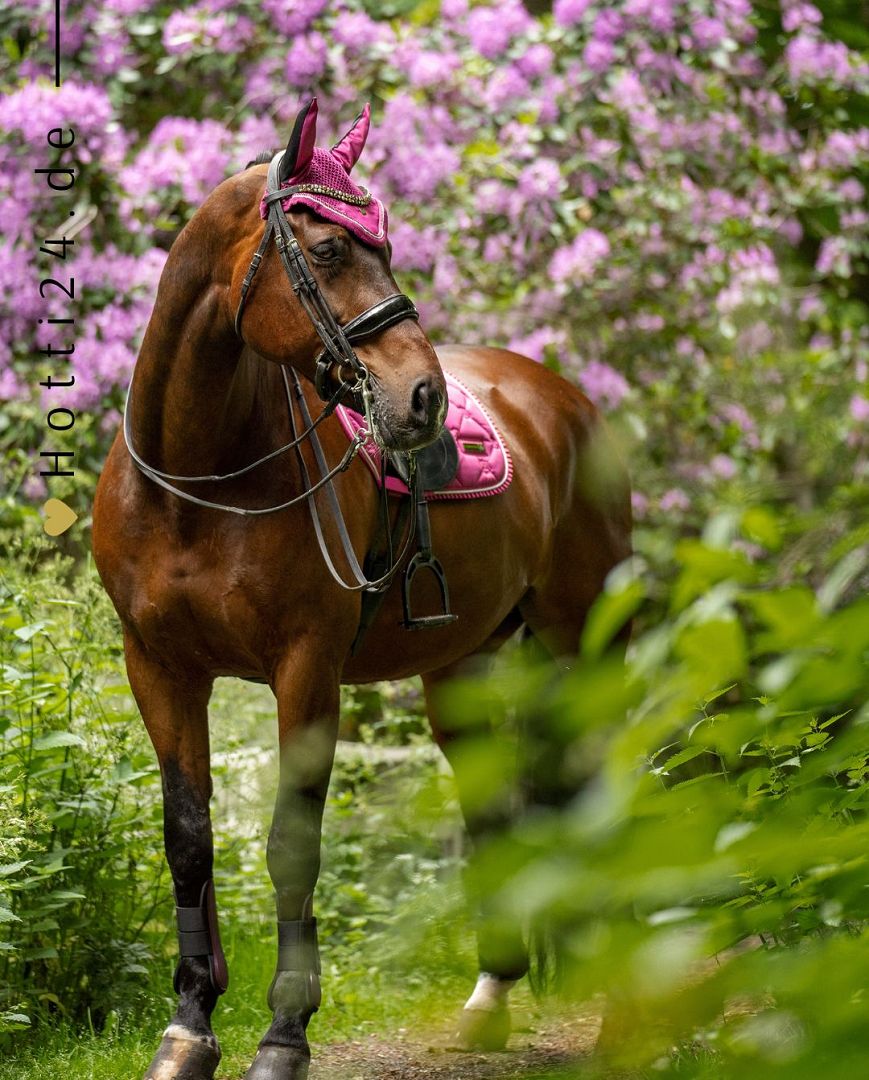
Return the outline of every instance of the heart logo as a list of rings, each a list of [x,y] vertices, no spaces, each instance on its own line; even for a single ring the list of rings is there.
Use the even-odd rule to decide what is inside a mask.
[[[43,512],[45,516],[44,525],[44,530],[47,535],[54,537],[61,535],[78,519],[78,515],[63,501],[52,497],[44,503]]]

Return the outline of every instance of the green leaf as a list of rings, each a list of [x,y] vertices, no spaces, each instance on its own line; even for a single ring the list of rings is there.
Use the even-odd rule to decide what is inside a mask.
[[[813,643],[814,632],[821,618],[821,614],[816,598],[810,589],[800,584],[792,587],[774,592],[759,592],[744,596],[745,601],[754,611],[756,615],[769,629],[769,633],[758,635],[755,650],[761,652],[783,651],[800,646]]]
[[[3,47],[12,62],[17,65],[21,58],[21,53],[17,43],[13,38],[7,36],[3,38]]]
[[[60,955],[55,947],[41,947],[39,948],[24,950],[22,954],[25,961],[29,961],[49,959],[57,959]]]
[[[739,623],[734,619],[716,619],[688,626],[679,635],[675,644],[676,655],[695,671],[704,675],[711,686],[741,676],[745,670],[747,659],[744,633]]]
[[[720,689],[719,689],[710,695],[703,698],[702,703],[704,707],[707,706],[721,697],[733,690],[737,684],[736,683],[732,683]]]
[[[71,732],[63,731],[52,731],[33,740],[33,748],[38,751],[72,746],[81,747],[85,745],[84,740],[79,736]]]
[[[708,752],[707,748],[702,746],[690,746],[674,754],[664,762],[660,768],[665,772],[675,768],[695,758],[704,753]]]
[[[753,832],[758,828],[757,823],[748,821],[737,821],[728,823],[721,827],[715,839],[714,849],[716,853],[721,853]]]
[[[612,642],[616,635],[637,611],[645,598],[645,588],[641,582],[635,580],[617,592],[606,591],[598,597],[591,609],[582,635],[582,651],[584,656],[591,658],[598,658]]]
[[[21,861],[0,865],[0,877],[8,877],[18,872],[30,864],[33,860],[23,860]]]
[[[741,525],[744,532],[748,538],[757,542],[772,551],[776,551],[780,549],[782,542],[781,530],[777,519],[773,512],[763,507],[752,507],[745,511],[742,517]]]
[[[671,598],[671,606],[674,611],[681,611],[694,600],[710,590],[718,582],[730,581],[745,584],[754,580],[757,573],[741,552],[710,547],[698,540],[683,540],[676,547],[675,556],[684,568],[676,582]]]
[[[4,1012],[0,1011],[0,1032],[12,1032],[25,1030],[31,1026],[31,1019],[24,1014],[13,1012]]]
[[[3,906],[0,906],[0,923],[22,922],[22,920],[13,912],[9,909]]]
[[[866,565],[869,554],[866,548],[858,548],[845,555],[836,566],[818,591],[818,602],[823,610],[830,611],[834,608],[852,582],[856,579]]]

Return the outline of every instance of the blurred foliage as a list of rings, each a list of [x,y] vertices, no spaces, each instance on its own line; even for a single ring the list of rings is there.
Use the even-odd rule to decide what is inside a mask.
[[[817,525],[815,513],[782,515],[759,503],[714,516],[699,535],[641,528],[634,560],[614,572],[586,627],[580,659],[562,676],[519,647],[498,660],[491,676],[454,684],[448,709],[458,727],[478,732],[481,719],[509,731],[518,721],[531,742],[555,748],[557,786],[569,797],[562,812],[541,807],[475,854],[468,869],[471,887],[496,893],[496,914],[544,929],[560,960],[562,992],[575,1002],[606,996],[608,1010],[598,1059],[610,1069],[651,1069],[654,1075],[854,1076],[866,1043],[867,795],[869,791],[869,607],[865,598],[866,535],[847,532],[823,553],[803,545]],[[167,994],[172,963],[171,897],[162,857],[158,786],[150,751],[126,693],[114,618],[90,570],[78,571],[36,538],[37,517],[30,513],[19,536],[6,533],[3,590],[0,881],[4,1026],[89,1016],[96,1028],[149,994],[156,1004]],[[459,871],[463,853],[453,786],[424,742],[417,691],[407,684],[349,695],[347,713],[361,717],[362,741],[338,756],[327,808],[319,902],[328,982],[353,1005],[360,978],[422,989],[474,973],[473,947]],[[273,789],[274,714],[267,691],[228,682],[217,694],[214,713],[218,887],[227,924],[252,927],[267,958],[273,946],[272,899],[263,850]],[[480,800],[501,798],[515,743],[504,754],[492,744],[470,750]],[[625,670],[608,647],[628,617],[636,627]],[[240,706],[252,694],[253,713]]]
[[[856,1075],[867,1055],[869,870],[867,860],[869,780],[869,602],[855,584],[869,555],[864,544],[833,560],[816,588],[797,582],[777,586],[781,538],[774,515],[754,506],[738,520],[727,514],[710,522],[703,537],[679,542],[665,568],[640,557],[616,573],[590,616],[579,661],[559,679],[522,652],[488,681],[454,684],[452,711],[462,725],[521,714],[535,737],[555,745],[560,790],[575,793],[561,813],[542,809],[478,853],[471,868],[479,888],[497,890],[500,913],[545,928],[557,954],[564,992],[575,1001],[605,992],[608,1002],[598,1055],[611,1066],[652,1069],[654,1075],[841,1077]],[[633,614],[642,628],[629,649],[626,671],[607,647],[617,629]],[[776,553],[751,564],[737,546],[762,528]]]

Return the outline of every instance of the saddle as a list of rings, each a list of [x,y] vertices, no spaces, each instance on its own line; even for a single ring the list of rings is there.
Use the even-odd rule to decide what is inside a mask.
[[[412,525],[419,548],[408,564],[403,581],[404,626],[408,629],[433,629],[456,620],[449,608],[449,594],[443,568],[432,552],[427,500],[480,498],[503,492],[512,481],[512,464],[507,446],[481,401],[451,372],[445,371],[449,404],[445,425],[437,441],[414,453],[388,453],[384,460],[375,444],[365,443],[360,455],[382,492],[401,497],[397,519],[390,530],[385,501],[379,533],[365,562],[365,574],[376,579],[384,573],[408,526],[411,512],[415,515]],[[419,617],[413,614],[410,591],[416,574],[427,569],[438,580],[443,614]],[[353,649],[355,655],[382,602],[383,592],[364,592],[361,617]],[[347,406],[338,406],[336,413],[349,439],[365,424],[362,416]]]

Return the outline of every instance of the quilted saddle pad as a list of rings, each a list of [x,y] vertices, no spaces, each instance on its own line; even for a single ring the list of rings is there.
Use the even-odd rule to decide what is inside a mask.
[[[506,444],[479,400],[451,373],[445,371],[448,399],[446,426],[454,435],[459,455],[458,470],[453,480],[444,488],[430,493],[430,499],[466,499],[498,494],[506,490],[512,479],[512,464]],[[363,416],[348,407],[339,406],[335,412],[350,439],[364,425]],[[380,484],[380,451],[372,441],[363,445],[360,456],[370,469],[376,482]],[[386,489],[393,494],[408,494],[408,488],[399,478],[387,475]]]

